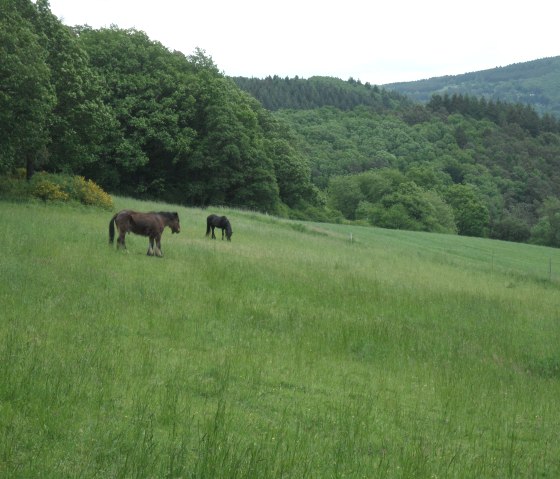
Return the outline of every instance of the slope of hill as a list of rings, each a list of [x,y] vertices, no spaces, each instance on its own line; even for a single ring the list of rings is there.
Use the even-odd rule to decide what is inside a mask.
[[[433,94],[464,94],[515,103],[531,104],[539,113],[550,113],[560,117],[560,56],[556,56],[502,67],[458,75],[438,77],[410,82],[384,84],[384,88],[404,94],[415,100],[422,102],[428,101]]]
[[[531,105],[493,101],[466,95],[437,95],[426,105],[418,105],[401,94],[352,80],[345,82],[336,79],[319,77],[307,80],[274,77],[263,80],[236,78],[237,84],[274,110],[274,116],[290,127],[295,139],[292,143],[310,163],[313,183],[326,192],[329,205],[348,219],[365,220],[377,226],[434,231],[457,231],[461,234],[485,236],[514,241],[528,241],[555,246],[560,245],[550,221],[560,209],[558,171],[560,144],[560,120],[550,114],[540,116]],[[417,206],[423,193],[418,186],[435,200],[424,198],[431,206],[421,213]],[[480,214],[472,216],[473,207],[462,194],[468,190]],[[407,181],[416,193],[397,191],[407,188]],[[308,209],[306,219],[320,217]],[[432,209],[441,212],[433,223]],[[452,220],[448,207],[453,204]],[[355,179],[339,177],[353,174]]]
[[[0,240],[6,252],[0,264],[0,302],[0,477],[236,477],[240,478],[323,477],[559,477],[560,396],[558,250],[473,238],[288,221],[257,213],[225,210],[236,231],[232,242],[204,238],[206,210],[115,198],[116,209],[178,210],[183,227],[179,235],[163,234],[163,259],[146,257],[147,238],[131,235],[127,238],[128,254],[107,246],[109,212],[76,206],[0,202]]]

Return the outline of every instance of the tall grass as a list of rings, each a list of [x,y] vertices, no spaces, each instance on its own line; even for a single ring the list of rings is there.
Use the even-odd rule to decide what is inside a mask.
[[[146,257],[147,238],[127,235],[127,253],[106,246],[110,213],[83,207],[0,203],[0,241],[2,245],[0,299],[0,477],[190,477],[194,478],[343,477],[557,477],[560,473],[558,430],[560,423],[560,300],[557,277],[540,274],[538,263],[558,263],[558,250],[477,239],[288,221],[254,213],[226,210],[234,231],[232,243],[204,238],[206,211],[116,198],[116,208],[178,210],[183,228],[178,236],[165,232],[162,241],[164,259]]]

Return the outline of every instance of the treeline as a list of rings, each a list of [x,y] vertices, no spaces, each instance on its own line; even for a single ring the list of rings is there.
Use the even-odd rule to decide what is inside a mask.
[[[411,103],[406,97],[398,93],[385,90],[367,83],[363,84],[358,80],[350,79],[346,81],[328,77],[312,77],[308,79],[298,78],[282,78],[278,76],[269,76],[263,79],[239,77],[234,78],[237,85],[257,99],[267,109],[273,111],[281,109],[312,109],[327,106],[331,106],[341,110],[350,110],[358,106],[369,106],[375,111],[391,110],[399,105]]]
[[[95,30],[88,27],[68,28],[52,14],[47,0],[2,0],[0,67],[0,173],[6,173],[18,167],[25,167],[30,178],[36,170],[80,174],[92,179],[111,192],[193,205],[223,204],[284,213],[287,208],[313,208],[320,205],[318,190],[311,183],[309,161],[293,148],[291,132],[249,95],[239,89],[232,80],[222,75],[209,57],[199,50],[188,56],[169,50],[140,31],[114,28]]]

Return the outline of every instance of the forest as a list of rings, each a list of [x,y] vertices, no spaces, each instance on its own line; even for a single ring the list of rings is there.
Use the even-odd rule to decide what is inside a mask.
[[[209,56],[199,49],[189,56],[169,50],[140,31],[111,28],[96,30],[86,27],[66,27],[52,14],[47,0],[2,0],[0,62],[1,91],[0,102],[0,124],[3,132],[10,132],[0,138],[0,168],[3,174],[24,167],[29,178],[37,170],[77,174],[90,178],[112,193],[194,205],[222,204],[278,213],[301,204],[318,204],[318,190],[311,184],[308,163],[292,146],[284,127],[253,98],[220,73]]]
[[[24,171],[29,179],[38,171],[85,176],[115,194],[195,206],[220,205],[251,209],[298,219],[367,224],[381,227],[439,232],[560,246],[560,125],[557,115],[538,113],[533,106],[462,94],[436,94],[424,105],[403,94],[356,80],[329,78],[228,78],[204,50],[198,49],[189,55],[168,49],[139,30],[65,25],[52,14],[47,0],[0,0],[4,14],[0,19],[0,128],[4,133],[0,138],[0,175],[6,179]],[[7,197],[5,182],[0,182],[0,196]]]

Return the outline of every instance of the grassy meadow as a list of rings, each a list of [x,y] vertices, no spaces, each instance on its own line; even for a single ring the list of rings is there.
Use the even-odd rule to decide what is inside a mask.
[[[175,236],[167,228],[162,239],[163,258],[146,257],[147,238],[127,235],[127,253],[108,246],[108,226],[112,213],[95,208],[52,204],[0,202],[0,478],[556,478],[560,476],[560,250],[465,237],[289,221],[255,213],[215,208],[202,210],[115,198],[115,209],[178,210],[183,231]],[[227,214],[235,232],[231,242],[205,238],[205,218],[211,212]]]

